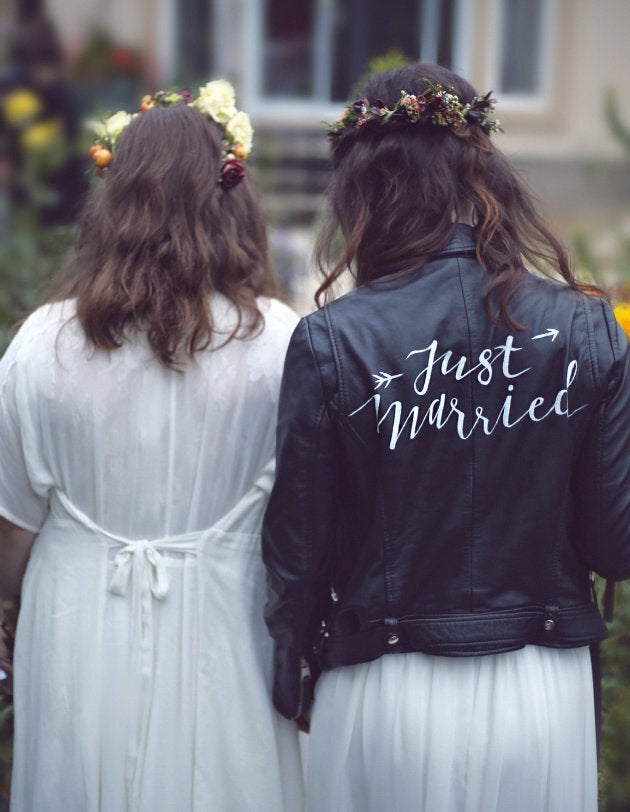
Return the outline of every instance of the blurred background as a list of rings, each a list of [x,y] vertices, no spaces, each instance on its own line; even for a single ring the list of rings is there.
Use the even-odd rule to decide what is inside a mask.
[[[137,108],[141,96],[161,88],[196,87],[221,76],[235,84],[239,107],[250,113],[256,134],[251,162],[270,223],[270,241],[286,296],[302,315],[310,310],[316,282],[311,265],[311,251],[329,175],[327,145],[321,121],[334,119],[368,73],[418,59],[443,64],[468,77],[481,93],[493,89],[505,134],[494,136],[535,194],[550,224],[572,249],[579,276],[605,286],[629,330],[630,264],[630,5],[627,0],[354,0],[3,0],[0,9],[0,353],[8,343],[8,326],[36,305],[42,286],[63,260],[72,241],[74,223],[84,195],[95,180],[85,155],[90,142],[80,124],[87,117]],[[603,811],[630,810],[630,598],[621,587],[611,641],[604,647],[604,699],[607,711],[601,777]],[[0,720],[5,766],[10,754],[10,705],[6,702]],[[0,797],[8,795],[7,768],[0,765]]]

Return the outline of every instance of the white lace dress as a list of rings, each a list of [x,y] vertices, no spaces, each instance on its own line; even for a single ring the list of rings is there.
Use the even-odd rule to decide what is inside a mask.
[[[294,812],[303,808],[302,773],[296,727],[276,714],[270,701],[271,645],[262,619],[265,585],[259,550],[260,522],[272,478],[277,398],[285,350],[297,317],[278,301],[264,302],[265,330],[257,337],[200,354],[179,374],[155,362],[142,335],[112,352],[90,350],[75,319],[61,328],[73,311],[71,303],[42,307],[26,322],[0,363],[0,515],[38,534],[25,576],[15,655],[15,743],[11,809],[15,812],[156,812],[196,810]],[[234,322],[233,308],[218,296],[211,303],[216,323],[227,331]]]

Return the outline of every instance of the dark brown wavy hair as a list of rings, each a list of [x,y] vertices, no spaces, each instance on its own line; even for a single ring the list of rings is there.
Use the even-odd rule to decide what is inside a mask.
[[[46,301],[76,298],[77,316],[89,340],[100,349],[120,348],[130,328],[145,331],[155,356],[168,367],[175,368],[182,362],[182,351],[189,356],[209,346],[215,329],[207,300],[215,290],[230,299],[238,310],[237,324],[224,341],[255,335],[264,320],[255,297],[277,295],[276,281],[269,258],[265,225],[249,173],[240,185],[224,191],[218,182],[222,155],[222,131],[219,125],[184,104],[171,107],[156,107],[136,117],[120,136],[110,168],[87,202],[81,218],[73,254]]]
[[[473,125],[455,131],[448,127],[410,125],[406,120],[391,119],[386,124],[377,119],[346,130],[332,141],[333,178],[329,190],[329,211],[317,241],[315,257],[324,279],[315,296],[318,306],[330,298],[332,286],[347,269],[353,272],[357,285],[376,281],[384,276],[416,269],[449,243],[459,218],[473,211],[477,258],[490,277],[485,300],[488,315],[494,322],[501,316],[513,329],[521,328],[510,316],[508,304],[519,278],[526,272],[524,265],[546,274],[559,274],[570,287],[600,292],[592,286],[578,284],[572,273],[566,251],[538,214],[531,195],[512,166],[479,126]],[[428,87],[425,78],[444,87],[453,86],[459,99],[466,104],[478,93],[465,79],[442,67],[428,64],[413,64],[374,75],[361,95],[373,103],[380,99],[391,110],[402,92],[420,94]],[[333,260],[339,229],[345,241],[339,256]]]

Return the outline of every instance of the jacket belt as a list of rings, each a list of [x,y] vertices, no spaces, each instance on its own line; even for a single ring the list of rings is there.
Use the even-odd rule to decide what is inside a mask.
[[[370,661],[388,653],[417,651],[444,656],[470,656],[492,654],[519,649],[528,644],[536,644],[562,648],[586,645],[607,636],[606,628],[594,606],[587,604],[561,610],[554,606],[502,613],[494,612],[467,616],[457,615],[445,615],[432,617],[388,618],[369,624],[367,628],[355,634],[339,636],[324,634],[317,649],[321,667],[328,668]]]

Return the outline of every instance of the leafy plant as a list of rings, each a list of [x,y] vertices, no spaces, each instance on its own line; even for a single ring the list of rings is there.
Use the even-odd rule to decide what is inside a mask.
[[[10,779],[12,760],[13,718],[12,691],[4,687],[7,683],[3,681],[0,685],[0,812],[8,810]],[[9,602],[3,604],[1,614],[4,618],[0,630],[8,644],[9,650],[13,650],[14,636],[13,632],[17,619],[17,607]]]
[[[630,581],[618,584],[614,619],[610,627],[610,636],[601,647],[603,723],[599,781],[601,812],[626,812],[630,807],[630,774],[628,770],[628,754],[630,750]],[[573,239],[573,248],[578,264],[577,274],[585,281],[594,281],[608,292],[616,307],[617,316],[626,330],[624,315],[630,300],[630,215],[625,215],[605,233],[593,239],[582,231],[576,232]],[[611,132],[630,154],[630,128],[622,121],[616,96],[610,88],[604,94],[604,112]]]
[[[28,212],[14,213],[11,224],[0,246],[0,354],[4,352],[9,341],[10,329],[17,319],[23,318],[36,307],[44,288],[61,264],[71,245],[74,231],[72,227],[65,226],[43,229],[39,228]]]
[[[628,754],[630,750],[630,582],[626,581],[617,585],[617,603],[615,617],[610,629],[610,637],[602,646],[602,683],[603,729],[600,778],[601,812],[627,812],[630,802],[630,773],[628,769]]]
[[[361,93],[368,80],[373,74],[386,71],[397,67],[401,67],[407,64],[411,61],[400,48],[392,48],[387,51],[370,59],[363,74],[358,79],[351,92],[351,98],[357,98]]]

